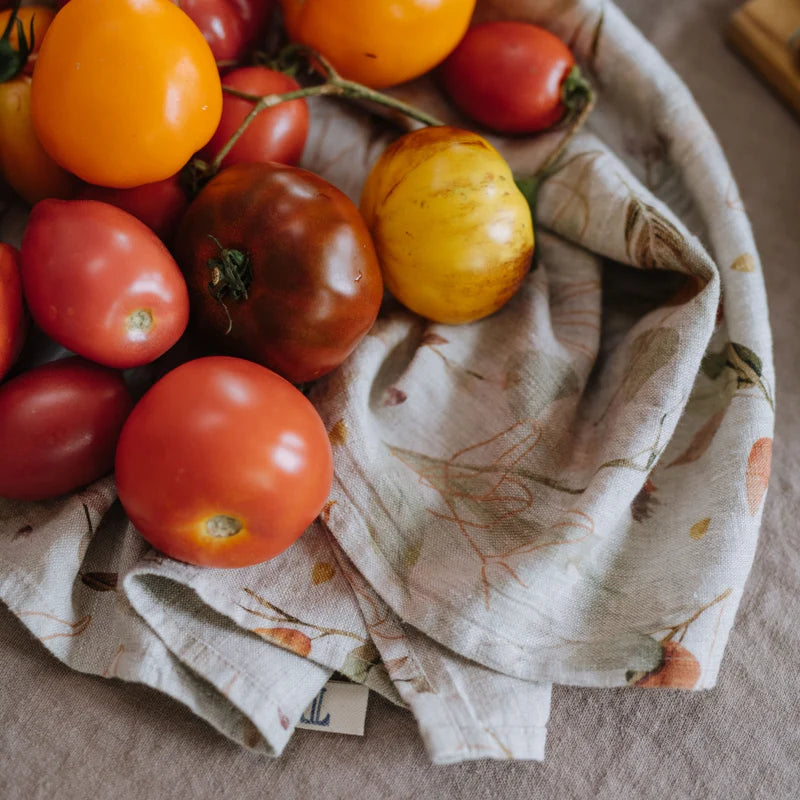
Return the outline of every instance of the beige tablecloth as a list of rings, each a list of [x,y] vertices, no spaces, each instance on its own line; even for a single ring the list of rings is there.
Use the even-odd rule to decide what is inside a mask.
[[[671,4],[628,0],[619,4],[660,48],[694,92],[720,138],[731,163],[754,227],[770,294],[780,398],[773,481],[756,559],[715,691],[697,694],[556,689],[545,764],[476,764],[444,768],[428,767],[411,716],[373,696],[364,739],[300,732],[278,762],[238,750],[171,701],[142,688],[80,676],[55,662],[5,611],[0,618],[0,674],[4,688],[0,701],[0,797],[272,797],[523,797],[793,797],[800,784],[798,706],[800,692],[795,661],[800,639],[796,624],[800,610],[796,587],[800,566],[793,481],[797,414],[792,402],[796,350],[796,268],[799,239],[797,194],[800,187],[800,126],[723,45],[719,32],[734,4],[725,0],[681,1]]]

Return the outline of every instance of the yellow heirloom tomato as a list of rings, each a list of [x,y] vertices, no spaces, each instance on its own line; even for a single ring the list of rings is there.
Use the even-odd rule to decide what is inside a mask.
[[[534,241],[530,207],[514,182],[510,168],[500,154],[478,134],[445,126],[425,128],[403,136],[385,151],[368,176],[361,197],[361,209],[373,237],[387,288],[409,309],[438,323],[457,324],[474,321],[497,311],[513,296],[529,269]]]

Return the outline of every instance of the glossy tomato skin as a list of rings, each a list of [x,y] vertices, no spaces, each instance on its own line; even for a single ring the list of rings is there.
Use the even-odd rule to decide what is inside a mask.
[[[169,245],[181,219],[189,205],[189,199],[181,183],[179,174],[161,181],[127,189],[116,189],[84,184],[76,194],[76,199],[98,201],[110,204],[122,209],[146,224],[162,241]]]
[[[264,162],[271,161],[293,165],[298,163],[302,155],[309,128],[309,114],[306,99],[296,99],[261,111],[249,125],[245,132],[222,161],[223,168],[238,163]],[[259,66],[234,69],[223,78],[223,85],[257,96],[294,91],[300,88],[298,83],[288,75]],[[212,160],[236,131],[254,106],[252,102],[226,94],[224,98],[222,116],[216,132],[202,154],[206,160]]]
[[[475,0],[394,0],[390,3],[373,0],[281,0],[285,25],[291,39],[310,46],[328,58],[343,76],[375,88],[390,86],[413,79],[432,69],[450,53],[465,33],[475,6]]]
[[[27,319],[24,308],[17,250],[7,244],[0,242],[0,381],[7,373],[21,352],[27,330]]]
[[[87,484],[110,472],[113,466],[116,443],[123,423],[134,404],[119,373],[74,357],[43,365],[20,375],[0,386],[0,464],[0,497],[22,500],[39,500],[57,496]]]
[[[176,236],[175,253],[189,284],[194,328],[207,336],[211,347],[262,363],[296,384],[312,380],[334,369],[351,353],[375,321],[382,297],[382,281],[373,243],[358,209],[344,194],[318,176],[301,169],[272,163],[235,165],[223,171],[205,187],[191,205]],[[214,236],[223,249],[237,249],[249,259],[251,277],[246,298],[236,299],[227,291],[216,300],[208,285],[215,278],[208,261],[221,257],[220,248],[209,236]]]
[[[35,132],[31,115],[31,79],[23,74],[0,84],[0,173],[11,188],[27,203],[32,204],[46,198],[56,198],[67,199],[74,194],[76,181],[73,176],[56,163],[44,149]]]
[[[181,561],[207,566],[238,567],[259,563],[272,557],[294,542],[319,513],[329,493],[332,477],[332,455],[325,427],[311,403],[295,387],[262,366],[237,358],[209,357],[187,362],[166,375],[145,394],[124,426],[117,450],[115,475],[120,499],[132,523],[154,547]]]
[[[169,349],[181,336],[188,322],[188,297],[185,281],[167,248],[148,227],[128,213],[108,204],[87,200],[64,201],[46,200],[34,206],[23,236],[21,255],[23,290],[33,319],[46,334],[71,351],[104,365],[124,369],[149,363]]]
[[[199,28],[217,61],[238,60],[247,53],[247,34],[245,24],[234,4],[225,0],[181,0],[179,6]]]
[[[401,137],[381,155],[367,178],[362,192],[361,208],[374,239],[386,286],[393,295],[411,310],[438,323],[459,324],[474,321],[497,311],[516,291],[530,268],[534,239],[530,208],[516,185],[508,164],[488,142],[472,132],[442,126],[422,129]]]
[[[468,31],[458,46],[442,65],[441,74],[446,91],[456,106],[470,117],[488,128],[499,132],[516,134],[533,133],[550,128],[564,117],[566,109],[562,101],[562,84],[576,63],[568,47],[556,36],[543,28],[523,22],[495,21],[475,26]]]
[[[89,183],[124,188],[160,181],[178,172],[195,152],[207,143],[219,123],[222,102],[221,83],[213,54],[196,25],[169,0],[71,0],[56,14],[39,53],[32,90],[32,120],[43,147],[57,162]]]

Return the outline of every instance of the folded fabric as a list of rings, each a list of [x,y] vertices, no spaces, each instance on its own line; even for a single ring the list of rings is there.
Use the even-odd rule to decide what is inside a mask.
[[[0,598],[58,658],[77,670],[148,684],[180,700],[236,742],[279,755],[309,701],[335,670],[412,709],[432,759],[442,763],[474,758],[543,758],[551,685],[713,687],[753,557],[770,467],[775,384],[764,282],[746,214],[720,147],[685,86],[612,3],[599,0],[497,0],[479,3],[476,19],[515,18],[543,24],[568,42],[601,93],[587,133],[575,139],[541,190],[537,207],[537,265],[513,300],[498,313],[471,326],[432,325],[390,301],[354,356],[310,392],[330,432],[336,471],[332,493],[320,519],[290,549],[266,564],[242,570],[201,569],[171,561],[148,548],[123,515],[110,477],[67,499],[25,504],[0,501]],[[364,176],[392,136],[383,123],[330,101],[316,101],[304,163],[357,199]],[[558,131],[532,139],[491,138],[519,175],[532,174],[563,133]],[[464,127],[430,79],[399,88],[398,94]],[[6,240],[19,231],[7,217],[1,230]]]

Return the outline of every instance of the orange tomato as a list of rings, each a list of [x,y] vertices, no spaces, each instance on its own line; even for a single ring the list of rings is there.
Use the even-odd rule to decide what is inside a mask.
[[[0,174],[11,187],[30,205],[46,198],[69,199],[74,192],[75,179],[54,161],[43,148],[36,135],[31,117],[31,78],[21,75],[0,84]]]
[[[436,66],[454,49],[466,31],[475,6],[474,0],[335,0],[281,0],[285,24],[291,39],[312,47],[328,58],[343,76],[375,88],[390,86],[418,77]]]
[[[35,129],[44,148],[60,164],[90,183],[119,188],[131,187],[162,180],[175,174],[212,136],[220,120],[222,105],[221,83],[213,55],[199,30],[185,13],[168,0],[71,0],[55,17],[40,50],[33,82],[32,112]]]
[[[26,74],[31,74],[40,48],[46,32],[55,16],[55,11],[47,6],[34,5],[18,8],[17,17],[22,23],[26,39],[30,40],[31,23],[32,24],[34,45],[25,68]],[[12,14],[11,8],[0,13],[0,31],[4,31]],[[17,26],[14,25],[9,36],[9,43],[15,49],[19,49]]]

